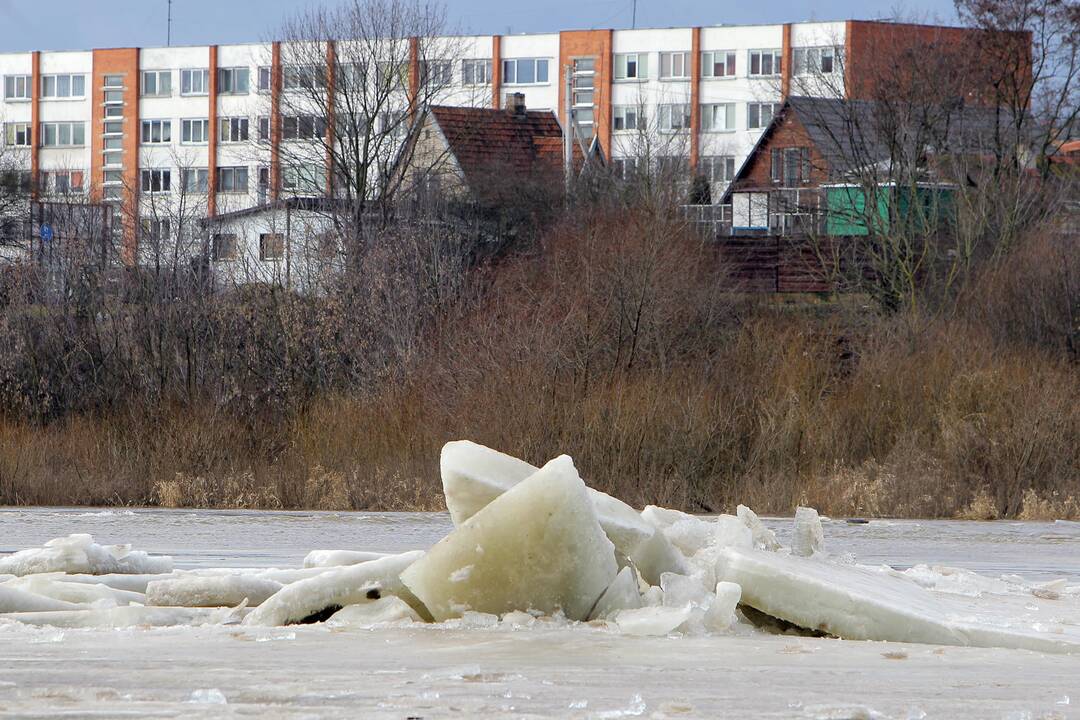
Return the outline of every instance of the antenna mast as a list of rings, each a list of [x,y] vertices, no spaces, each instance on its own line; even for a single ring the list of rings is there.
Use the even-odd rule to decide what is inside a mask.
[[[636,29],[636,16],[637,0],[632,0],[632,29]]]
[[[171,12],[172,6],[172,0],[167,0],[167,46],[171,46],[171,32],[172,16]]]

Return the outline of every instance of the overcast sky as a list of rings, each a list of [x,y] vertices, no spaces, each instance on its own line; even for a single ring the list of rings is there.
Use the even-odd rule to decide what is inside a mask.
[[[0,0],[0,52],[59,49],[165,45],[167,0]],[[811,4],[805,0],[774,0],[765,3],[712,0],[640,0],[637,4],[637,27],[650,27],[787,22],[804,20],[865,19],[897,17],[950,23],[955,19],[951,0],[847,0],[823,0]],[[632,0],[445,0],[452,30],[480,34],[538,32],[577,28],[630,28]],[[307,4],[328,4],[310,0],[173,0],[173,44],[218,44],[264,40],[273,35],[284,16]]]

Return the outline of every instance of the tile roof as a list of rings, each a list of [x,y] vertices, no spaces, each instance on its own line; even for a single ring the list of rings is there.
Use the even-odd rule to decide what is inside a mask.
[[[554,114],[549,111],[527,111],[517,114],[507,110],[441,106],[431,106],[430,111],[442,132],[468,183],[472,186],[482,179],[482,175],[496,168],[503,172],[530,174],[536,170],[558,168],[562,163],[562,130]]]

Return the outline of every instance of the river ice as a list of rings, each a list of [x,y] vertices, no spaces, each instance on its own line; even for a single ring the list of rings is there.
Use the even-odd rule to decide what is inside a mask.
[[[120,626],[141,613],[143,627],[92,629],[0,623],[0,717],[382,717],[767,718],[1070,718],[1080,716],[1080,655],[770,635],[741,624],[724,635],[641,637],[612,628],[512,613],[503,619],[478,614],[434,626],[400,622],[369,629],[361,616],[308,626],[252,627],[220,611],[190,611],[189,626],[159,627],[168,608],[111,608]],[[322,570],[297,571],[311,549],[399,552],[429,547],[453,528],[447,514],[314,513],[135,510],[0,509],[0,554],[40,546],[54,538],[84,531],[100,543],[129,543],[139,550],[173,556],[175,567],[218,577],[225,567],[258,569],[279,583],[319,574]],[[1063,592],[1080,585],[1080,524],[875,521],[861,526],[825,519],[825,544],[832,556],[895,574],[975,611],[1080,629],[1080,597]],[[792,520],[763,519],[785,545],[792,543]],[[138,576],[131,576],[123,592],[140,593]]]

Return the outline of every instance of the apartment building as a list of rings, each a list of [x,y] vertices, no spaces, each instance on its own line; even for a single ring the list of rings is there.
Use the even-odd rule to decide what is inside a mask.
[[[332,192],[332,170],[284,166],[281,147],[333,131],[334,122],[312,116],[282,114],[282,97],[309,81],[310,70],[291,66],[281,42],[215,46],[101,49],[0,54],[0,123],[0,158],[19,167],[27,186],[50,197],[72,195],[115,205],[128,261],[135,261],[138,232],[169,232],[146,211],[184,191],[204,194],[206,215],[214,216],[295,195]],[[447,82],[438,104],[502,107],[510,93],[522,93],[530,110],[549,109],[563,122],[570,104],[577,132],[595,137],[609,162],[626,173],[645,155],[679,164],[711,181],[718,200],[786,95],[820,85],[822,95],[860,87],[856,79],[877,59],[882,43],[967,34],[963,29],[848,20],[765,25],[623,30],[572,30],[555,33],[456,37],[454,60],[420,68],[419,43],[445,41],[410,39],[409,66],[405,74],[403,107],[411,108],[426,73],[438,72]],[[334,64],[334,43],[328,43],[325,58]],[[316,152],[312,164],[324,162]]]

